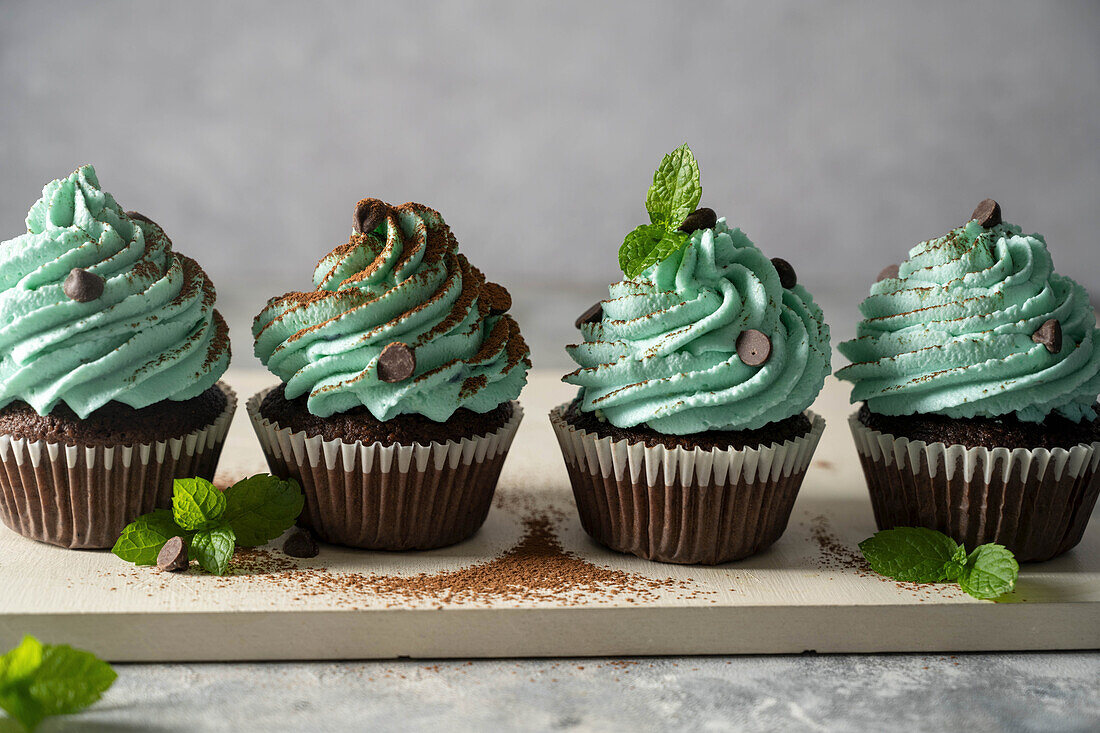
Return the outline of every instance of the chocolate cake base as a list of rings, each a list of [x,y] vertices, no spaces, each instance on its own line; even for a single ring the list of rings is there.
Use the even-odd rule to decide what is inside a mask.
[[[365,446],[378,442],[385,446],[397,444],[408,445],[415,443],[426,445],[432,442],[443,443],[487,435],[501,428],[512,415],[512,403],[507,402],[486,413],[479,413],[463,408],[458,409],[446,422],[438,422],[417,414],[400,415],[386,421],[378,421],[366,407],[361,406],[323,418],[313,415],[307,408],[307,394],[288,400],[285,396],[285,382],[269,392],[259,406],[259,414],[268,420],[294,432],[304,432],[308,437],[319,436],[325,440],[339,440],[346,443],[361,441]]]
[[[64,403],[59,404],[47,415],[41,416],[27,403],[20,401],[13,402],[0,410],[0,433],[27,440],[81,446],[120,446],[152,443],[186,435],[212,423],[226,409],[227,395],[217,386],[213,386],[197,397],[184,401],[166,400],[144,408],[136,409],[118,402],[111,402],[90,414],[87,418],[81,419]]]
[[[1090,444],[1100,440],[1100,419],[1078,423],[1053,413],[1042,422],[1032,423],[1021,421],[1012,414],[995,418],[953,418],[932,414],[918,414],[899,416],[889,416],[875,413],[864,403],[858,413],[858,419],[866,427],[883,433],[929,443],[942,442],[946,445],[958,444],[970,447],[1035,449],[1040,448],[1052,449],[1058,447],[1068,449],[1081,444]]]
[[[25,405],[3,410],[5,427],[14,432],[0,432],[0,521],[24,537],[69,548],[90,549],[112,547],[126,524],[156,508],[170,508],[174,478],[213,478],[237,400],[232,391],[219,385],[195,400],[135,410],[121,405],[110,405],[83,422],[56,410],[43,419]],[[195,428],[190,427],[220,403],[220,410]],[[150,419],[158,409],[166,415],[163,425]],[[132,425],[125,422],[127,415],[133,419]],[[169,427],[179,432],[166,435]]]
[[[373,416],[357,414],[287,425],[271,416],[276,414],[294,417],[303,406],[280,396],[270,399],[271,391],[251,397],[246,406],[272,474],[296,480],[302,487],[306,503],[299,522],[326,542],[371,550],[427,550],[454,544],[474,535],[486,519],[505,458],[523,413],[518,403],[510,402],[483,416],[468,411],[457,419],[440,424],[420,418],[379,423]],[[326,426],[347,437],[323,438]],[[424,430],[414,431],[415,425],[424,425]],[[486,427],[499,420],[495,429]]]
[[[719,564],[747,557],[767,548],[783,534],[825,422],[818,416],[804,415],[809,428],[790,440],[780,433],[769,436],[768,447],[748,447],[706,446],[698,442],[672,446],[608,441],[595,430],[579,428],[568,416],[576,416],[575,403],[555,408],[549,416],[561,448],[583,529],[596,541],[610,548],[650,560],[682,564]]]
[[[708,431],[684,435],[669,435],[660,433],[646,426],[638,426],[630,428],[619,428],[589,412],[580,411],[581,400],[577,397],[564,411],[563,418],[574,428],[596,434],[600,437],[609,437],[615,442],[622,440],[644,444],[647,448],[662,445],[668,448],[737,449],[754,448],[797,439],[805,436],[811,429],[811,422],[803,412],[789,418],[771,423],[755,430],[731,431]]]
[[[878,529],[918,526],[939,530],[971,549],[986,543],[1000,543],[1012,551],[1020,562],[1046,560],[1066,552],[1080,542],[1100,492],[1096,443],[1084,444],[1077,440],[1067,447],[1024,449],[946,444],[958,437],[975,436],[964,427],[930,441],[931,435],[920,438],[926,445],[914,444],[912,437],[892,435],[865,423],[864,409],[849,420],[866,481]],[[993,426],[998,438],[1007,436],[1009,428]],[[1083,441],[1087,439],[1088,431],[1078,429]],[[1034,437],[1017,434],[1017,438]]]

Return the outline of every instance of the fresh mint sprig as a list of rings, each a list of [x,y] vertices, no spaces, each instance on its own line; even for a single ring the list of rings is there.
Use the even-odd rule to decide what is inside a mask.
[[[264,473],[240,481],[223,492],[203,478],[175,480],[173,486],[173,510],[159,509],[140,517],[124,528],[112,551],[123,560],[139,565],[155,565],[161,549],[170,538],[178,536],[187,541],[189,558],[197,561],[204,570],[216,575],[225,574],[236,546],[258,546],[278,537],[295,523],[304,506],[304,495],[294,479],[284,480]]]
[[[74,714],[96,702],[115,682],[117,675],[110,666],[89,652],[78,650],[66,645],[45,645],[32,636],[25,636],[20,645],[0,657],[0,707],[27,731],[34,731],[45,718],[52,716]]]
[[[916,527],[901,527],[878,532],[858,545],[874,572],[900,581],[922,583],[957,582],[961,589],[973,597],[981,599],[993,599],[1012,591],[1018,578],[1019,565],[1010,551],[1000,544],[983,544],[968,555],[964,547],[945,535],[932,529]]]
[[[628,278],[636,277],[649,267],[665,259],[679,249],[688,241],[690,233],[680,231],[680,227],[697,206],[702,196],[698,164],[686,142],[664,157],[656,171],[645,200],[651,224],[639,226],[627,235],[619,251],[619,265]]]

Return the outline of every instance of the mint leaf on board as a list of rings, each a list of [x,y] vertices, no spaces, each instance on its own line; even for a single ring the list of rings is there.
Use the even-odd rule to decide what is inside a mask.
[[[986,544],[978,547],[969,556],[965,566],[958,578],[959,585],[967,594],[980,599],[993,599],[1010,592],[1014,589],[1019,570],[1019,565],[1010,550],[999,544]]]
[[[222,519],[229,524],[235,534],[237,546],[261,546],[278,537],[295,523],[304,506],[304,496],[297,482],[292,479],[285,481],[269,474],[261,474],[244,479],[225,491],[227,503]]]
[[[140,517],[125,528],[113,547],[112,552],[123,560],[139,565],[155,565],[161,548],[173,536],[189,537],[191,533],[180,528],[175,522],[172,510],[158,509]]]
[[[43,645],[34,637],[26,636],[20,645],[0,658],[0,706],[28,731],[33,731],[46,717],[76,713],[94,703],[112,686],[118,676],[109,665],[88,652],[74,649],[66,645]]]
[[[959,545],[956,549],[951,558],[944,564],[944,572],[945,580],[950,581],[957,581],[965,567],[967,562],[967,554],[964,546]]]
[[[202,568],[215,575],[225,575],[234,551],[235,543],[235,534],[227,523],[222,525],[196,532],[189,545],[189,558],[197,560]]]
[[[650,215],[651,223],[660,225],[670,231],[677,229],[696,208],[701,198],[700,174],[697,162],[691,150],[685,143],[664,157],[654,175],[653,182],[647,193],[646,208]]]
[[[223,493],[207,480],[200,478],[176,479],[173,485],[173,513],[175,521],[183,530],[204,530],[216,526],[226,508],[226,498]]]
[[[958,545],[954,540],[935,530],[917,527],[901,527],[878,532],[870,538],[860,543],[859,547],[873,570],[882,575],[904,582],[931,583],[946,580],[945,567],[955,556]]]
[[[686,243],[690,235],[677,231],[666,231],[660,224],[640,225],[628,235],[619,251],[619,264],[624,274],[631,278],[637,277],[649,267],[662,261],[675,252]]]

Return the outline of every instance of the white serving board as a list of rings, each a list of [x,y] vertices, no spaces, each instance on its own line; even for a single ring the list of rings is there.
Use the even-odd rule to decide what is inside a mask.
[[[568,400],[574,392],[553,373],[535,370],[522,398],[526,415],[501,478],[496,505],[478,536],[455,547],[424,553],[373,553],[323,546],[320,557],[295,563],[333,575],[351,572],[397,575],[457,568],[486,561],[515,545],[522,533],[522,518],[533,509],[559,510],[556,534],[565,549],[599,565],[680,583],[642,598],[594,596],[577,605],[556,600],[465,602],[431,599],[416,601],[329,592],[297,596],[292,586],[265,582],[263,575],[218,579],[193,570],[183,576],[129,566],[107,552],[69,551],[27,540],[0,525],[0,650],[14,645],[23,634],[87,648],[112,661],[150,661],[619,655],[1002,650],[1100,648],[1100,522],[1093,522],[1080,546],[1057,560],[1023,568],[1016,592],[1000,603],[977,601],[948,586],[915,587],[884,580],[822,550],[822,537],[851,550],[876,529],[845,418],[850,411],[843,386],[831,378],[815,407],[829,423],[785,534],[772,548],[753,558],[714,568],[663,565],[608,551],[587,539],[576,517],[562,459],[546,415],[552,406]],[[220,485],[266,468],[243,408],[237,414],[219,471]],[[226,380],[245,398],[274,381],[262,371],[230,371]]]

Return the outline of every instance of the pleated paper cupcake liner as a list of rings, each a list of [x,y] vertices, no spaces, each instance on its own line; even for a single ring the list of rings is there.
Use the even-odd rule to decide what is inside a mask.
[[[73,549],[111,548],[126,525],[141,515],[158,508],[171,508],[173,479],[199,476],[212,481],[237,403],[235,392],[219,381],[218,386],[228,398],[224,411],[209,425],[178,438],[130,446],[73,446],[40,440],[29,441],[0,433],[0,518],[9,528],[28,538]]]
[[[299,521],[326,542],[372,550],[424,550],[455,544],[475,534],[487,518],[501,469],[524,413],[518,402],[512,402],[513,413],[504,426],[487,435],[441,443],[384,446],[377,442],[366,446],[359,440],[353,444],[292,431],[264,418],[259,412],[260,403],[270,390],[263,390],[248,401],[247,410],[273,475],[298,480],[305,494],[305,507]]]
[[[563,416],[568,404],[555,408],[549,415],[563,454],[583,528],[594,540],[615,550],[655,561],[686,564],[719,564],[750,556],[773,544],[784,532],[804,476],[825,426],[825,419],[807,410],[812,429],[802,437],[779,444],[748,449],[693,449],[652,446],[604,437],[571,426]]]
[[[849,421],[868,486],[877,525],[881,530],[901,526],[922,526],[942,531],[971,550],[979,544],[998,543],[1010,549],[1020,561],[1043,561],[1064,553],[1080,542],[1100,491],[1100,442],[1063,449],[1019,449],[974,447],[915,441],[869,429],[853,413]]]

